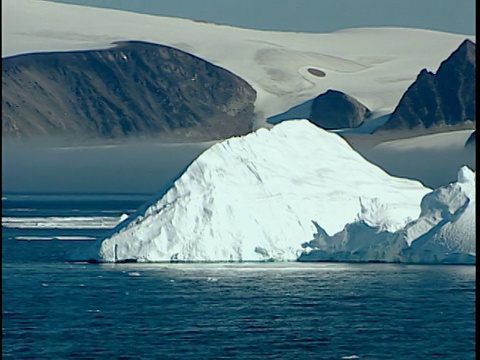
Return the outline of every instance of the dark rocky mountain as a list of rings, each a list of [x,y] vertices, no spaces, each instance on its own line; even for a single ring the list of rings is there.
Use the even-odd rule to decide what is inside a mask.
[[[113,139],[132,137],[161,137],[180,140],[210,140],[245,134],[251,131],[254,115],[255,90],[245,81],[228,71],[192,55],[170,47],[142,42],[119,42],[112,49],[69,52],[27,54],[2,59],[2,136],[22,138],[49,136],[65,136],[74,138]]]
[[[476,119],[475,114],[475,75],[476,67],[475,44],[467,39],[446,60],[442,62],[436,74],[423,69],[417,77],[416,81],[407,90],[387,122],[375,131],[380,131],[398,129],[426,129],[434,127],[440,127],[466,124],[472,127]]]
[[[309,120],[318,126],[329,130],[345,128],[353,128],[361,125],[369,114],[370,110],[362,104],[352,97],[342,92],[334,90],[328,90],[328,91],[320,95],[313,100],[310,113]]]

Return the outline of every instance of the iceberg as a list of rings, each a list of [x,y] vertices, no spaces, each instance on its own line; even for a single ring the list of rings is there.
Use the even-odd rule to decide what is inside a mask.
[[[436,189],[424,196],[421,202],[421,212],[419,217],[405,225],[403,229],[392,232],[368,221],[372,214],[361,213],[358,220],[345,226],[343,230],[332,236],[327,235],[321,227],[317,227],[317,232],[312,240],[302,245],[307,250],[300,256],[299,261],[375,261],[384,262],[472,264],[476,263],[475,224],[475,173],[464,165],[458,173],[457,182]]]
[[[306,256],[309,250],[306,245],[319,230],[328,239],[361,219],[362,224],[387,234],[396,233],[421,215],[421,200],[431,190],[417,181],[394,177],[369,162],[351,148],[347,142],[337,134],[324,130],[305,120],[284,121],[270,129],[261,129],[241,137],[234,137],[214,145],[201,154],[169,188],[159,194],[141,209],[117,226],[109,237],[97,241],[87,248],[80,249],[71,255],[71,260],[86,260],[102,262],[115,262],[134,261],[140,262],[265,261],[293,261]],[[314,254],[315,247],[311,247],[310,254]]]
[[[422,210],[419,219],[407,225],[404,231],[407,241],[411,242],[410,251],[405,251],[402,255],[404,262],[453,263],[475,263],[476,255],[475,206],[476,202],[475,183],[475,173],[465,165],[459,171],[456,182],[444,187],[441,187],[426,195],[422,201]],[[420,236],[415,235],[419,228],[423,229],[427,228],[427,231],[423,230]]]

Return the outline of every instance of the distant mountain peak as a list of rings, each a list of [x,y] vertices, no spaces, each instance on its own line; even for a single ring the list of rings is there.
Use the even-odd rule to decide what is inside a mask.
[[[398,129],[409,129],[451,126],[471,123],[476,121],[475,106],[475,74],[476,68],[475,43],[466,38],[460,45],[447,59],[442,62],[436,74],[431,72],[424,68],[420,72],[415,81],[407,90],[387,122],[375,131]]]

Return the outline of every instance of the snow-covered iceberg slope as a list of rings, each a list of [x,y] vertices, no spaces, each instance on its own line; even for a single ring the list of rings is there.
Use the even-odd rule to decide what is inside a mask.
[[[421,263],[476,263],[475,224],[475,173],[465,166],[459,170],[457,182],[437,189],[424,196],[421,203],[421,213],[419,218],[407,224],[404,228],[394,232],[382,229],[377,226],[369,224],[366,217],[360,217],[358,221],[349,224],[341,231],[330,237],[319,225],[313,240],[303,245],[306,250],[298,260],[305,261],[375,261]]]
[[[227,261],[296,260],[305,249],[303,244],[311,240],[320,227],[327,237],[342,231],[345,225],[361,219],[370,226],[393,233],[420,216],[420,201],[430,190],[415,181],[393,177],[367,161],[350,147],[340,136],[317,127],[305,119],[280,123],[270,130],[260,129],[243,137],[235,137],[214,145],[199,156],[173,185],[143,210],[117,226],[112,236],[98,241],[88,248],[72,255],[72,260],[92,260],[110,262],[132,260],[143,262],[168,261]]]

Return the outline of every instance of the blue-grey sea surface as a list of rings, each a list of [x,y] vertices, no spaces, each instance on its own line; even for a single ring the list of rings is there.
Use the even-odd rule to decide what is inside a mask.
[[[308,263],[228,263],[206,264],[100,264],[70,263],[64,260],[66,252],[85,245],[85,241],[18,241],[26,229],[3,229],[2,249],[2,359],[356,359],[475,359],[475,266],[435,265]],[[77,213],[103,215],[102,207],[112,214],[133,211],[143,200],[117,196],[121,201],[109,201],[99,195],[83,201],[66,197],[63,202],[47,197],[32,203],[23,198],[23,209],[17,201],[2,201],[3,216],[15,216],[16,209],[21,209],[22,214],[51,215],[57,211],[63,216],[72,216],[66,203],[70,203]],[[27,234],[47,236],[48,231],[29,229]],[[106,231],[97,229],[86,233],[91,236],[102,236]],[[68,229],[68,236],[75,235],[75,229]]]

